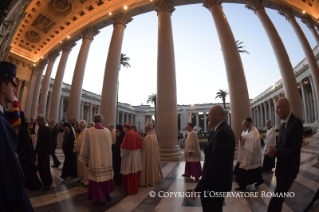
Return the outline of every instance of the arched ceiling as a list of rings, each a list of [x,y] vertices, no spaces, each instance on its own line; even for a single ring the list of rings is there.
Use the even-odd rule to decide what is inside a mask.
[[[11,52],[29,60],[35,63],[42,57],[46,57],[50,50],[61,50],[61,42],[68,37],[76,41],[82,38],[81,29],[87,25],[91,24],[100,29],[106,26],[113,24],[112,15],[118,10],[122,9],[126,6],[131,15],[134,16],[154,10],[151,0],[32,0],[26,10],[26,14],[25,18],[21,23],[13,39]],[[312,16],[314,21],[319,22],[319,0],[263,0],[262,2],[265,7],[274,9],[278,9],[280,4],[283,3],[291,5],[294,10],[295,15],[301,17],[303,11]],[[202,3],[202,0],[174,0],[174,5],[176,6],[189,4]],[[236,3],[245,4],[245,0],[222,0],[223,3]]]

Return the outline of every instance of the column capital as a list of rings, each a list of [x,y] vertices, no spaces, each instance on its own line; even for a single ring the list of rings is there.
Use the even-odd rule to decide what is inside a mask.
[[[27,81],[25,80],[24,86],[28,87],[29,89],[30,87],[30,81]]]
[[[157,14],[161,12],[162,11],[167,11],[171,13],[172,14],[175,9],[174,6],[174,4],[173,0],[158,0],[153,2],[153,6],[155,7],[155,12],[156,10]]]
[[[319,31],[319,25],[315,26],[317,27],[317,31]]]
[[[72,49],[76,44],[73,40],[69,39],[65,39],[64,41],[63,39],[62,46],[62,51],[65,51],[69,53],[73,50]]]
[[[286,18],[287,21],[288,19],[288,22],[290,18],[294,17],[292,8],[291,7],[287,5],[281,4],[279,8],[279,9],[278,13]]]
[[[95,35],[99,34],[100,32],[97,28],[91,25],[88,26],[83,28],[82,31],[83,36],[83,40],[86,39],[91,39],[89,40],[93,41]]]
[[[252,10],[256,13],[257,10],[261,8],[263,9],[264,8],[262,4],[262,0],[246,0],[246,5],[244,6],[248,9],[251,9]]]
[[[203,6],[209,9],[210,11],[210,7],[214,5],[221,5],[222,4],[221,0],[203,0]]]
[[[311,16],[307,14],[305,15],[303,15],[301,19],[302,22],[306,24],[309,29],[315,28],[314,27],[314,22]]]
[[[35,68],[34,71],[35,69],[35,74],[37,75],[40,70],[42,71],[46,65],[48,61],[46,60],[48,59],[40,59],[38,64]]]
[[[126,27],[127,24],[133,20],[133,19],[130,14],[130,13],[124,10],[119,10],[121,11],[116,12],[113,17],[113,21],[114,21],[113,25],[120,24],[124,25]]]
[[[19,80],[18,85],[21,86],[22,86],[23,82],[22,80]]]
[[[51,51],[50,51],[48,55],[49,61],[52,61],[54,63],[56,59],[60,54],[58,51],[53,50]]]

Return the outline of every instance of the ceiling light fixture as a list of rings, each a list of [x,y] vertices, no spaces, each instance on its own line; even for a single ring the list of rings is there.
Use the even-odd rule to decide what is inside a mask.
[[[127,8],[127,6],[124,6],[125,11]]]

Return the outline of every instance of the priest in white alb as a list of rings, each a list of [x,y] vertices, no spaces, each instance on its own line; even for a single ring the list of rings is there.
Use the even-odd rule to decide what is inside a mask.
[[[197,181],[202,175],[202,169],[200,161],[202,160],[201,152],[200,150],[199,141],[197,133],[193,130],[193,125],[192,123],[188,123],[186,127],[187,131],[189,131],[189,133],[186,139],[185,144],[185,159],[186,163],[185,164],[185,171],[183,175],[183,176],[196,178]]]
[[[93,200],[93,202],[100,202],[104,203],[105,199],[111,201],[110,193],[111,193],[115,190],[115,186],[113,178],[112,155],[112,140],[111,136],[110,131],[102,126],[103,118],[102,114],[98,114],[94,116],[94,121],[95,125],[91,128],[87,129],[82,143],[79,159],[80,162],[87,164],[89,172],[88,176],[89,180],[88,196],[88,200]]]
[[[256,184],[253,186],[257,187],[264,182],[262,178],[261,171],[261,148],[260,135],[258,131],[252,124],[252,119],[248,116],[245,120],[245,124],[247,131],[245,138],[241,141],[240,146],[242,152],[241,153],[240,163],[237,175],[236,176],[236,180],[240,186],[234,190],[245,190],[247,185],[252,184]]]
[[[151,127],[153,127],[151,123],[147,122],[145,126],[145,133],[147,134],[142,140],[143,147],[142,152],[142,170],[140,176],[140,186],[155,186],[163,176],[161,168],[161,163],[159,153],[159,149],[157,139],[155,134]]]
[[[79,123],[79,130],[81,131],[80,134],[76,133],[76,138],[74,141],[74,152],[76,152],[77,160],[77,166],[78,178],[81,183],[82,184],[87,185],[89,184],[88,177],[88,167],[87,169],[86,164],[83,163],[78,160],[79,158],[80,153],[83,141],[84,138],[86,133],[87,127],[86,121],[85,120],[81,120]]]

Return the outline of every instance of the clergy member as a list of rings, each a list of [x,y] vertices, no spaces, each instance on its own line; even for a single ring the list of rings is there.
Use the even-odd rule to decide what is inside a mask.
[[[87,128],[86,122],[85,120],[81,120],[79,123],[79,126],[80,134],[76,133],[76,138],[74,141],[74,152],[76,152],[77,157],[77,168],[78,178],[81,183],[82,184],[87,185],[89,184],[88,177],[88,167],[87,169],[86,164],[83,163],[78,160],[80,154],[81,148],[83,141]]]
[[[101,114],[96,114],[94,117],[94,121],[95,125],[87,130],[84,138],[82,144],[79,160],[87,165],[89,172],[89,181],[88,200],[93,200],[93,202],[105,202],[105,199],[111,202],[111,198],[110,194],[115,190],[115,186],[113,178],[112,155],[112,140],[111,135],[109,129],[102,127],[103,117]]]
[[[266,124],[267,128],[267,132],[265,136],[263,136],[264,142],[265,143],[264,150],[264,156],[262,170],[265,171],[271,171],[275,166],[275,158],[272,158],[266,155],[266,154],[269,150],[269,146],[276,146],[276,133],[274,127],[272,127],[271,122],[270,120],[267,120]]]
[[[121,159],[122,157],[121,163],[122,185],[122,189],[127,191],[128,194],[134,194],[138,193],[140,173],[142,169],[141,156],[142,142],[140,137],[131,127],[130,123],[125,123],[123,127],[123,131],[125,132],[125,136],[122,144],[121,145]]]
[[[233,174],[237,182],[236,176],[237,176],[240,163],[240,162],[242,159],[243,150],[242,152],[243,146],[240,144],[244,144],[246,135],[247,135],[248,131],[246,128],[245,123],[245,119],[242,123],[242,128],[243,130],[241,134],[238,138],[237,145],[238,143],[238,150],[237,159],[237,163],[234,169],[234,170]]]
[[[198,137],[196,132],[193,129],[193,125],[192,123],[188,123],[186,127],[186,129],[189,133],[186,139],[185,144],[185,161],[186,159],[185,167],[185,171],[183,175],[183,176],[190,177],[194,177],[197,181],[202,174],[202,169],[201,164],[200,162],[202,158],[200,150]]]
[[[115,144],[116,142],[116,128],[115,130],[113,124],[109,124],[108,128],[110,131],[112,139],[112,144]]]
[[[140,186],[155,186],[163,176],[161,168],[161,164],[160,160],[158,144],[156,136],[153,130],[152,129],[152,125],[149,121],[145,126],[145,133],[147,134],[142,140],[143,149],[142,150],[142,169],[140,179]]]
[[[234,190],[245,190],[247,185],[251,184],[255,184],[255,187],[257,187],[264,182],[262,178],[261,171],[261,148],[260,135],[258,131],[252,124],[252,120],[249,116],[245,120],[245,125],[247,130],[248,130],[247,134],[244,139],[241,140],[240,146],[242,151],[242,155],[240,161],[240,163],[236,179],[240,187],[239,187]]]

